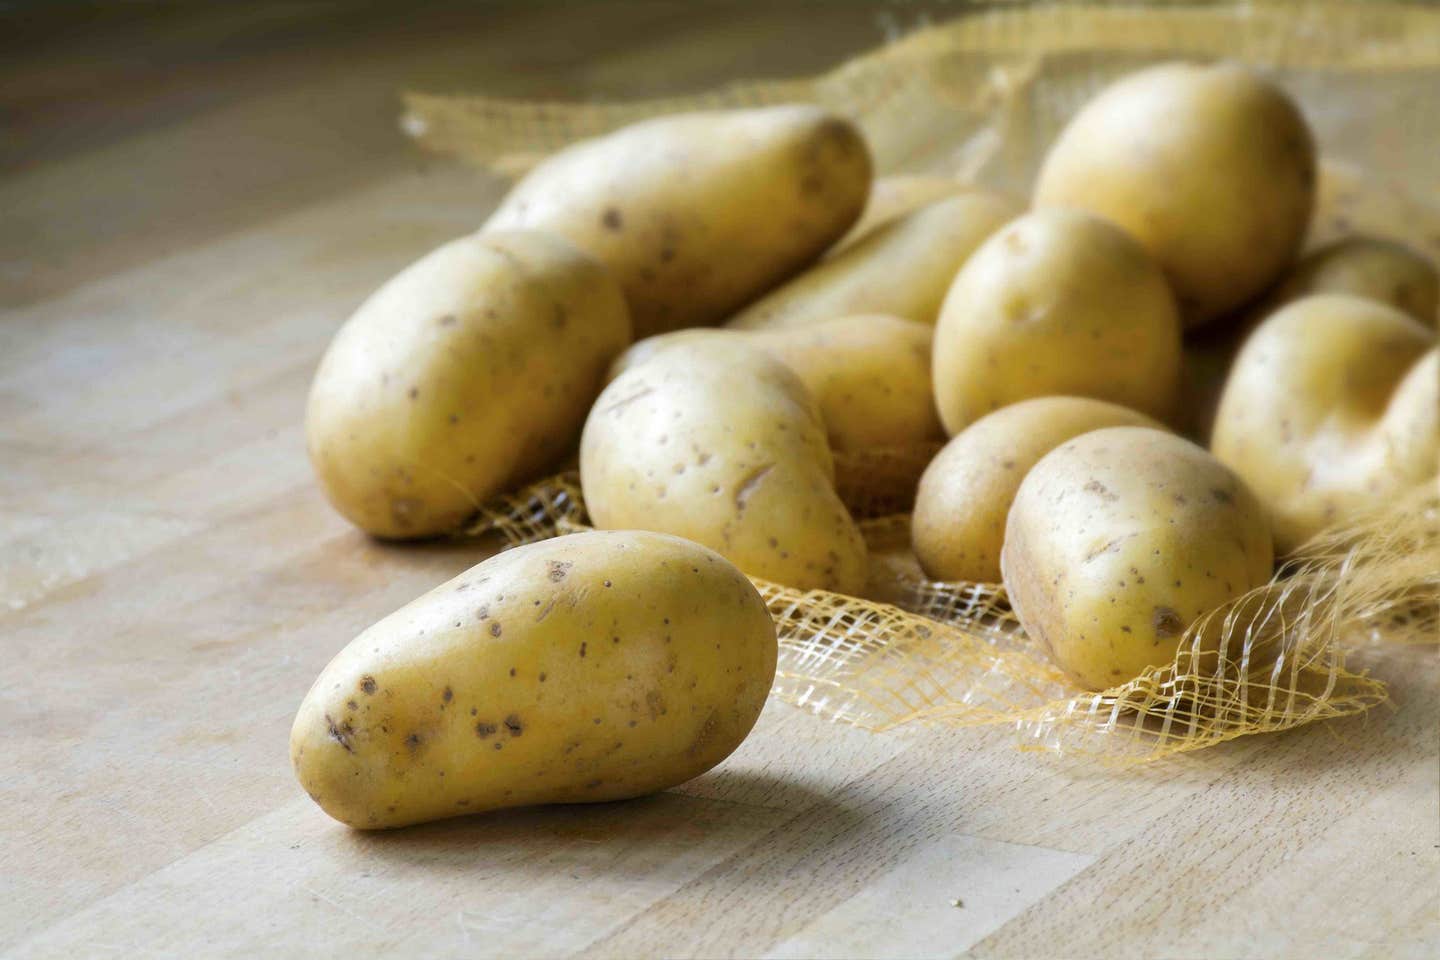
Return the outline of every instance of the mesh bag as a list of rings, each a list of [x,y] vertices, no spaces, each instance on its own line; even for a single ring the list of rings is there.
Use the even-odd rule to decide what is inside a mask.
[[[780,628],[776,697],[827,718],[877,730],[912,722],[1013,726],[1022,746],[1119,765],[1153,760],[1240,737],[1361,712],[1386,700],[1384,683],[1348,665],[1371,644],[1440,641],[1440,492],[1433,483],[1304,545],[1269,583],[1207,615],[1186,631],[1174,660],[1103,692],[1079,691],[1021,629],[999,584],[928,582],[908,550],[908,516],[916,481],[935,447],[837,455],[837,489],[862,524],[873,558],[865,598],[756,582]],[[1397,4],[1253,4],[1236,7],[1005,6],[978,11],[911,35],[817,77],[738,84],[697,96],[618,103],[528,103],[473,96],[406,95],[406,128],[427,147],[514,174],[561,146],[662,112],[807,100],[852,117],[866,131],[880,173],[939,172],[993,188],[1025,193],[1053,135],[1084,101],[1116,76],[1157,60],[1227,56],[1263,65],[1299,99],[1325,152],[1312,243],[1362,231],[1392,237],[1440,258],[1440,186],[1433,147],[1440,135],[1432,94],[1440,85],[1440,10]],[[499,538],[511,546],[587,528],[578,476],[573,471],[542,481],[483,510],[466,535]]]

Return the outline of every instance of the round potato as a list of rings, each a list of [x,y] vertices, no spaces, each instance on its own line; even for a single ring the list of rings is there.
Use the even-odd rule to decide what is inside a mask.
[[[326,666],[301,704],[291,732],[291,759],[300,784],[329,815],[355,828],[383,828],[521,805],[609,801],[655,792],[691,779],[723,760],[748,735],[768,695],[778,657],[774,624],[757,590],[735,567],[710,550],[674,537],[644,532],[590,532],[519,547],[479,564],[364,631]]]
[[[620,282],[630,306],[637,338],[689,326],[715,324],[815,259],[854,223],[864,204],[872,174],[868,150],[854,125],[812,106],[789,106],[670,115],[644,121],[603,137],[575,144],[550,157],[517,184],[485,225],[486,230],[524,228],[543,229],[565,235],[604,263]]]
[[[947,290],[958,269],[986,238],[1018,212],[1011,200],[992,194],[973,192],[942,199],[875,229],[846,250],[823,261],[746,308],[725,324],[732,329],[769,329],[803,326],[847,315],[881,313],[933,325]]]
[[[437,249],[396,276],[369,298],[339,331],[323,357],[311,389],[306,416],[307,443],[312,462],[328,500],[351,522],[375,536],[394,538],[424,537],[454,530],[488,498],[537,475],[570,450],[611,360],[629,341],[630,326],[623,296],[602,266],[560,237],[517,231],[459,239]]]
[[[1341,294],[1322,294],[1293,301],[1265,320],[1246,341],[1226,383],[1215,421],[1211,449],[1253,488],[1272,516],[1277,547],[1286,554],[1326,527],[1436,476],[1440,463],[1440,369],[1434,330],[1382,303]]]
[[[1317,293],[1342,293],[1366,298],[1397,308],[1430,327],[1436,323],[1437,299],[1440,295],[1440,275],[1427,259],[1400,243],[1358,236],[1338,240],[1318,248],[1295,263],[1277,286],[1257,303],[1243,310],[1243,320],[1223,329],[1203,331],[1203,335],[1186,340],[1182,370],[1182,409],[1186,416],[1185,432],[1208,444],[1220,398],[1230,369],[1245,340],[1264,319],[1289,302]]]
[[[1322,293],[1343,293],[1375,300],[1400,310],[1429,326],[1435,325],[1440,294],[1440,278],[1435,265],[1422,255],[1400,243],[1355,235],[1318,248],[1298,261],[1267,300],[1270,310],[1307,295]]]
[[[920,481],[912,515],[912,547],[926,575],[940,581],[1000,582],[1000,558],[1008,512],[1025,475],[1045,454],[1069,439],[1097,429],[1116,426],[1143,426],[1163,431],[1163,425],[1138,412],[1110,403],[1081,397],[1055,396],[1036,398],[1013,404],[984,416],[957,434],[931,462]]]
[[[1077,211],[1049,210],[1030,214],[1005,226],[980,247],[961,270],[947,294],[936,331],[932,364],[936,401],[942,422],[951,436],[982,415],[1019,400],[1046,395],[1075,395],[1107,400],[1162,418],[1172,415],[1180,370],[1181,330],[1173,298],[1159,269],[1139,245],[1115,226]]]
[[[934,407],[930,378],[932,326],[885,315],[863,315],[837,318],[802,327],[747,331],[704,329],[680,331],[640,340],[619,356],[611,367],[611,378],[676,346],[721,342],[741,342],[761,349],[794,370],[818,404],[832,450],[846,452],[886,447],[919,446],[945,437]]]
[[[1138,238],[1162,266],[1173,287],[1187,325],[1198,325],[1234,310],[1269,286],[1296,255],[1314,206],[1316,165],[1314,141],[1301,113],[1285,93],[1250,70],[1231,63],[1204,65],[1169,63],[1130,74],[1102,91],[1067,125],[1045,159],[1035,191],[1036,206],[1086,209],[1119,225]]]
[[[1001,562],[1007,595],[1027,634],[1040,642],[1060,668],[1086,689],[1103,690],[1171,661],[1190,622],[1269,580],[1274,553],[1264,510],[1242,481],[1202,448],[1169,433],[1138,427],[1114,427],[1083,434],[1050,452],[1026,475],[1009,514]]]
[[[760,350],[742,343],[703,343],[672,348],[618,376],[600,395],[584,427],[580,456],[581,484],[593,524],[604,529],[652,529],[682,536],[715,549],[747,573],[801,589],[822,588],[855,594],[865,585],[867,563],[864,539],[834,490],[834,467],[819,410],[794,371]]]

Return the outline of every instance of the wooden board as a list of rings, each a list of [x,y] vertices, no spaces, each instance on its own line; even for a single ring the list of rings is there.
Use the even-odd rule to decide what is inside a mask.
[[[427,249],[478,224],[504,188],[496,179],[417,155],[395,131],[396,91],[408,82],[550,96],[690,90],[730,77],[812,69],[881,40],[884,27],[919,7],[644,4],[568,9],[547,5],[411,11],[365,4],[345,18],[292,5],[111,13],[85,28],[70,4],[16,34],[0,68],[6,123],[0,182],[0,679],[0,949],[15,957],[340,955],[558,956],[1423,957],[1440,951],[1440,686],[1434,651],[1398,651],[1374,660],[1396,703],[1362,718],[1232,744],[1153,771],[1096,774],[1017,750],[1011,732],[929,729],[874,736],[771,704],[754,735],[721,768],[665,795],[629,803],[515,812],[380,834],[353,833],[328,820],[296,787],[286,759],[288,724],[311,679],[338,648],[375,619],[483,557],[468,548],[380,546],[352,531],[328,509],[311,481],[300,434],[304,394],[316,360],[338,323],[380,281]]]

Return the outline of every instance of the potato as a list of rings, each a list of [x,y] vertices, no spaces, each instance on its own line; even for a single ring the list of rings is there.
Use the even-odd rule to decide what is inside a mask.
[[[1082,213],[1058,209],[1032,213],[1005,226],[982,245],[959,272],[945,299],[936,332],[932,365],[937,407],[946,430],[953,435],[984,414],[1020,400],[1045,395],[1075,395],[1107,400],[1165,419],[1173,411],[1179,377],[1181,329],[1173,298],[1159,269],[1138,244],[1113,225]]]
[[[941,199],[975,189],[952,177],[928,175],[893,175],[877,178],[872,182],[866,204],[859,218],[846,235],[832,247],[826,256],[833,256],[876,228]]]
[[[1314,140],[1299,110],[1284,92],[1246,68],[1230,63],[1207,65],[1171,63],[1145,69],[1118,80],[1086,105],[1062,132],[1045,159],[1035,191],[1036,207],[1077,207],[1111,220],[1133,234],[1160,263],[1173,287],[1188,327],[1199,325],[1235,309],[1268,287],[1297,253],[1314,206],[1316,163]]]
[[[1263,508],[1242,481],[1202,448],[1169,433],[1138,427],[1112,427],[1083,434],[1050,452],[1026,474],[1009,514],[1001,562],[1008,597],[1027,634],[1042,643],[1056,664],[1085,689],[1100,690],[1129,680],[1148,668],[1172,661],[1186,627],[1200,616],[1266,582],[1272,574],[1273,550]]]
[[[933,579],[945,581],[1000,582],[1000,560],[1007,515],[1025,474],[1048,452],[1069,439],[1100,428],[1116,426],[1143,426],[1163,430],[1161,424],[1135,411],[1103,401],[1069,396],[1049,396],[1018,402],[984,416],[958,433],[930,463],[920,481],[912,515],[912,546],[924,572]]]
[[[598,263],[561,238],[531,231],[463,238],[440,247],[393,278],[363,304],[337,334],[322,359],[309,396],[305,430],[312,464],[330,501],[348,520],[377,537],[421,537],[454,530],[490,496],[536,476],[572,448],[590,404],[601,388],[606,367],[629,340],[629,319],[620,289]]]
[[[1440,458],[1440,375],[1435,332],[1401,312],[1378,302],[1340,294],[1322,294],[1293,301],[1265,320],[1246,342],[1226,382],[1216,417],[1211,449],[1253,488],[1273,518],[1277,548],[1287,554],[1317,532],[1436,476]]]
[[[1401,310],[1426,325],[1435,326],[1440,292],[1440,274],[1428,259],[1402,244],[1377,238],[1355,236],[1336,241],[1316,249],[1296,263],[1267,301],[1271,309],[1307,295],[1319,293],[1343,293],[1372,299]]]
[[[886,315],[863,315],[836,318],[802,327],[747,331],[700,329],[673,332],[639,341],[619,356],[611,366],[610,379],[678,345],[741,342],[760,348],[795,371],[818,404],[832,450],[845,452],[887,447],[917,446],[944,438],[934,406],[930,380],[931,326]]]
[[[774,677],[777,654],[775,628],[761,596],[735,567],[711,551],[675,537],[645,532],[589,532],[532,544],[495,556],[412,602],[360,634],[328,664],[307,694],[291,729],[291,759],[300,784],[329,815],[355,828],[383,828],[521,805],[608,801],[648,794],[687,781],[719,763],[746,737],[761,711]]]
[[[834,490],[834,467],[818,408],[794,372],[759,349],[740,343],[707,342],[672,348],[618,376],[600,395],[586,423],[581,440],[580,467],[584,497],[593,525],[605,529],[651,529],[686,537],[720,552],[748,574],[802,589],[820,588],[857,593],[866,580],[866,550],[859,531]]]
[[[852,225],[864,205],[872,172],[868,151],[855,126],[812,106],[779,106],[756,109],[689,113],[651,119],[560,151],[515,185],[483,229],[538,228],[562,234],[601,260],[619,280],[630,306],[637,338],[689,326],[715,324],[815,259]]]
[[[1400,243],[1358,236],[1325,244],[1299,260],[1264,298],[1243,310],[1243,318],[1226,328],[1204,331],[1205,336],[1189,339],[1185,345],[1182,379],[1182,406],[1187,415],[1186,431],[1208,443],[1226,377],[1245,340],[1264,319],[1289,302],[1316,293],[1346,293],[1389,304],[1431,327],[1436,323],[1437,299],[1440,295],[1440,278],[1430,261]]]
[[[850,314],[883,313],[933,325],[946,292],[956,272],[982,241],[1018,212],[1012,202],[997,195],[975,192],[943,199],[877,228],[843,252],[830,257],[753,304],[725,323],[731,329],[770,329],[808,325]]]

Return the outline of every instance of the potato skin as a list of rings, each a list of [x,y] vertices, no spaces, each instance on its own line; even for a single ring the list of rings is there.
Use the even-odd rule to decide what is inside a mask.
[[[1165,427],[1145,415],[1119,405],[1081,397],[1053,396],[1036,398],[1009,405],[983,417],[959,432],[933,460],[920,479],[911,521],[912,546],[925,574],[935,580],[996,583],[1001,579],[1000,558],[1008,513],[1025,475],[1046,454],[1069,439],[1097,429],[1116,426],[1141,426],[1163,431]]]
[[[832,257],[875,229],[918,209],[950,196],[972,191],[976,189],[954,178],[934,175],[893,175],[874,178],[864,209],[854,225],[827,253],[826,257]]]
[[[853,124],[814,107],[790,105],[755,109],[689,113],[654,118],[570,147],[549,158],[518,183],[487,222],[484,230],[534,228],[563,234],[604,263],[621,283],[631,310],[636,337],[719,321],[814,260],[853,224],[865,202],[872,172],[868,149]]]
[[[1374,301],[1338,294],[1323,294],[1295,300],[1266,319],[1246,341],[1222,392],[1211,443],[1215,455],[1242,476],[1264,503],[1273,519],[1277,549],[1287,554],[1324,528],[1436,476],[1440,463],[1440,368],[1434,331],[1397,310]]]
[[[744,343],[704,343],[670,349],[614,379],[597,400],[582,433],[580,464],[583,493],[592,522],[601,529],[653,529],[682,536],[718,551],[748,574],[802,589],[821,588],[856,594],[867,579],[864,539],[834,489],[834,467],[818,408],[795,373],[779,361]]]
[[[963,263],[988,236],[1019,212],[1013,201],[995,194],[969,192],[939,200],[872,230],[846,250],[836,253],[754,303],[725,323],[731,329],[770,329],[803,326],[847,315],[881,313],[933,325],[952,278]]]
[[[1021,400],[1044,395],[1086,396],[1118,403],[1164,419],[1173,411],[1179,381],[1181,334],[1175,303],[1159,269],[1139,245],[1113,225],[1074,210],[1038,211],[1009,223],[982,245],[962,268],[947,294],[936,331],[932,367],[937,406],[946,431],[953,435],[984,414]]]
[[[1321,293],[1343,293],[1375,300],[1395,308],[1430,326],[1435,326],[1440,298],[1440,276],[1435,265],[1422,255],[1400,243],[1371,237],[1353,236],[1332,242],[1316,249],[1296,262],[1278,286],[1266,299],[1270,312],[1282,305],[1304,296]]]
[[[291,758],[299,783],[329,815],[355,828],[383,828],[522,805],[606,801],[643,795],[687,781],[720,762],[745,738],[761,711],[773,680],[777,654],[774,623],[756,590],[734,566],[709,550],[668,535],[643,532],[591,532],[532,544],[493,557],[424,595],[363,632],[328,664],[304,699],[291,731]]]
[[[1002,557],[1003,584],[1026,632],[1044,645],[1056,664],[1085,689],[1099,690],[1130,680],[1148,667],[1170,662],[1186,627],[1198,617],[1270,579],[1274,554],[1263,508],[1242,481],[1203,449],[1169,433],[1134,427],[1114,427],[1083,434],[1050,452],[1026,475],[1009,514]]]
[[[832,450],[843,452],[919,445],[943,439],[944,434],[934,407],[930,378],[932,326],[885,315],[860,315],[836,318],[801,327],[760,330],[695,329],[664,334],[637,342],[620,355],[610,368],[610,379],[674,346],[720,342],[741,342],[761,349],[794,370],[818,404]]]
[[[1282,90],[1245,68],[1231,63],[1203,65],[1170,62],[1122,77],[1089,102],[1062,132],[1045,159],[1036,185],[1035,206],[1080,208],[1109,219],[1135,236],[1160,263],[1175,291],[1187,326],[1198,326],[1239,307],[1271,284],[1298,251],[1314,206],[1316,166],[1314,139],[1297,107]]]
[[[599,264],[559,237],[520,232],[462,238],[440,247],[397,275],[366,301],[338,332],[322,359],[311,389],[306,417],[307,444],[314,469],[329,500],[352,523],[375,536],[390,538],[422,537],[455,530],[487,498],[540,473],[571,448],[610,361],[629,341],[629,320],[620,290]]]

